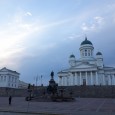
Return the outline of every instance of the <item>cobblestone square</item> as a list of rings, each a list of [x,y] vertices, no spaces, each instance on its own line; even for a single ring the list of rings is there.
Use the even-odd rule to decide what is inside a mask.
[[[15,113],[16,115],[21,114],[28,115],[26,114],[35,115],[42,115],[40,114],[49,115],[68,115],[115,115],[115,99],[105,98],[76,98],[76,101],[74,102],[43,102],[29,101],[25,101],[25,97],[13,97],[11,106],[8,103],[8,97],[0,97],[0,115],[10,115]]]

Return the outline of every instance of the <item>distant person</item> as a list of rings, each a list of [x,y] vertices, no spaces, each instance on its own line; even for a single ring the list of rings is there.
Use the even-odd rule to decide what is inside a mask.
[[[12,99],[11,95],[10,97],[9,95],[9,105],[11,105]]]

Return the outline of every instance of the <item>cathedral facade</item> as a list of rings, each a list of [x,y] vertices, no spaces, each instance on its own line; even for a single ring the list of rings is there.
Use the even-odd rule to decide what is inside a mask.
[[[80,50],[80,59],[76,59],[74,54],[70,55],[69,60],[70,67],[67,69],[63,70],[59,72],[58,73],[59,82],[58,83],[59,86],[64,86],[87,85],[115,85],[115,68],[113,67],[109,67],[104,65],[103,58],[103,56],[101,52],[97,52],[95,57],[93,54],[94,54],[94,49],[93,45],[91,41],[87,40],[87,38],[84,38],[86,39],[82,42],[81,43],[79,50]]]

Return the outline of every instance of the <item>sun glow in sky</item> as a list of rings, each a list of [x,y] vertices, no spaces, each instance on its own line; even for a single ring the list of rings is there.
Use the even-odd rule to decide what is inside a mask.
[[[55,76],[56,82],[58,78],[56,73],[61,70],[69,67],[68,60],[69,56],[73,53],[78,60],[80,58],[79,51],[80,43],[84,40],[84,36],[87,35],[88,40],[92,42],[94,46],[94,52],[101,51],[103,55],[105,65],[111,66],[115,66],[115,44],[114,46],[115,40],[115,0],[0,0],[0,59],[0,68],[6,67],[9,69],[16,71],[20,73],[20,80],[30,83],[35,83],[35,77],[43,75],[43,84],[47,85],[50,78],[50,73],[53,69]],[[42,82],[39,80],[38,85]]]

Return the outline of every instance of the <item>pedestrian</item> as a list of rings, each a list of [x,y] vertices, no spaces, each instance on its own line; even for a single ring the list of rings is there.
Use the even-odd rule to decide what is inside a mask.
[[[9,96],[9,105],[11,105],[12,98],[13,97]]]

